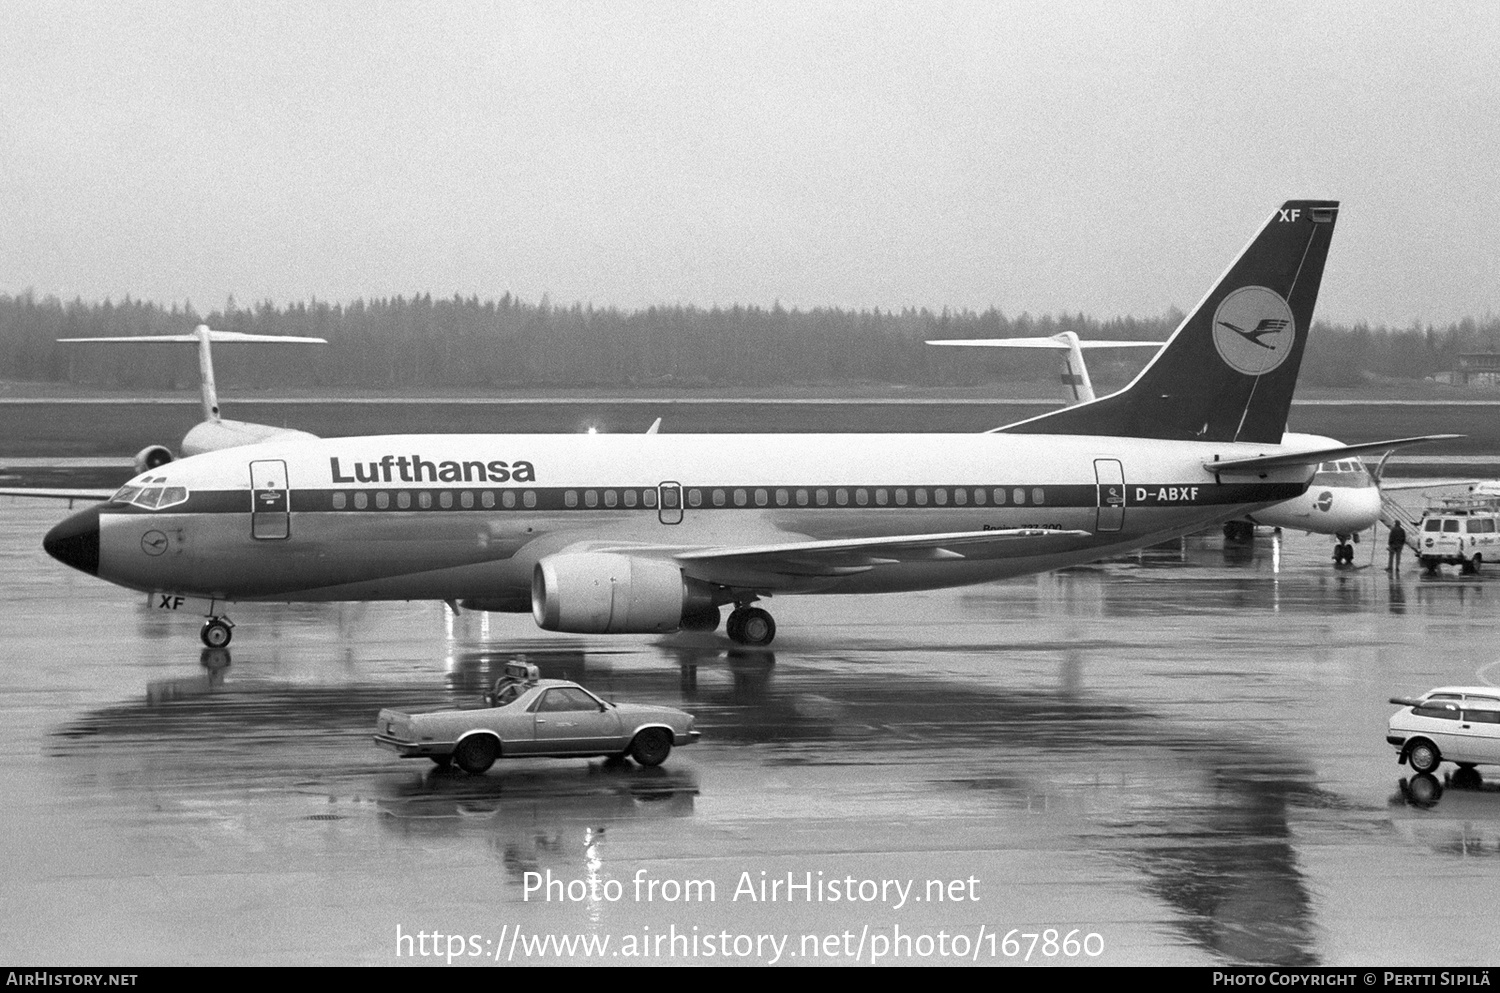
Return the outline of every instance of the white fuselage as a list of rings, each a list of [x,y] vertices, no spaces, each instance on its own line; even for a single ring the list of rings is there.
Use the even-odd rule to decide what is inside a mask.
[[[529,593],[537,560],[559,552],[608,550],[667,558],[675,550],[752,547],[794,542],[1028,528],[1080,532],[1019,556],[993,548],[876,565],[839,576],[786,577],[762,592],[870,593],[963,585],[1083,563],[1233,519],[1304,492],[1312,470],[1298,467],[1218,479],[1203,463],[1277,453],[1280,446],[1047,435],[436,435],[275,441],[188,458],[136,477],[131,486],[181,488],[186,498],[157,510],[112,502],[99,512],[98,576],[127,587],[226,600],[476,599],[501,609],[530,610]],[[695,563],[683,560],[684,575],[694,577]]]

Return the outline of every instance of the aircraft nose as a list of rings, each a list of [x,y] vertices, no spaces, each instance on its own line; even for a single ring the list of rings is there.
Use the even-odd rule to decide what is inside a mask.
[[[43,548],[49,555],[69,566],[92,575],[98,575],[100,551],[100,509],[95,507],[73,514],[52,528],[44,537]]]

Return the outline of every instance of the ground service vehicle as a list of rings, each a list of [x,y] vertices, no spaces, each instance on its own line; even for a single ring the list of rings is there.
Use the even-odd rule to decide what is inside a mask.
[[[1466,496],[1447,500],[1425,512],[1420,522],[1416,538],[1419,561],[1429,573],[1435,573],[1441,564],[1459,565],[1464,574],[1478,573],[1485,559],[1494,562],[1500,555],[1500,504],[1495,498]]]

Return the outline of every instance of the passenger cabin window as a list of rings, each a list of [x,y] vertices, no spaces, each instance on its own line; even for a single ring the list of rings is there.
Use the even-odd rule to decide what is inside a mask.
[[[1460,717],[1460,712],[1455,706],[1434,705],[1430,704],[1419,707],[1413,708],[1413,715],[1423,717],[1457,721]]]

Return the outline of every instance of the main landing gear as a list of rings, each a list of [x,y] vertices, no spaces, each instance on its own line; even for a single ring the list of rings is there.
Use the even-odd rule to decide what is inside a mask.
[[[232,639],[233,624],[227,617],[220,615],[212,615],[206,619],[200,630],[200,638],[205,646],[212,648],[225,648]]]
[[[730,613],[726,626],[727,633],[732,640],[741,644],[756,646],[768,645],[774,638],[776,630],[775,622],[768,612],[760,608],[744,605],[738,607]]]

